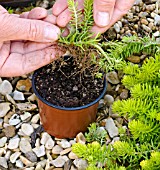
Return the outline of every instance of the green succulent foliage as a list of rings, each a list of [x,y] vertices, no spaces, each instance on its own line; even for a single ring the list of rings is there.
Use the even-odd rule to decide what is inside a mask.
[[[99,127],[97,127],[96,123],[92,123],[90,126],[89,128],[88,126],[88,134],[86,131],[85,136],[87,142],[92,142],[96,141],[100,143],[101,145],[105,143],[107,135],[107,134],[106,130],[104,130]]]
[[[160,168],[160,152],[152,152],[151,155],[150,159],[141,161],[140,164],[143,170],[159,170]]]
[[[129,37],[124,37],[123,36],[122,41],[118,42],[120,41],[104,43],[104,46],[108,47],[106,48],[111,47],[107,50],[110,54],[109,53],[109,57],[121,58],[125,58],[129,57],[134,54],[138,54],[144,52],[142,53],[150,54],[150,55],[158,53],[160,50],[160,45],[155,39],[155,38],[146,37],[142,38],[136,36],[133,36]]]
[[[146,61],[142,66],[143,67],[138,67],[138,65],[134,65],[130,63],[126,66],[123,70],[125,74],[124,79],[123,77],[122,83],[129,89],[139,83],[141,84],[143,83],[147,83],[156,81],[155,85],[160,85],[159,75],[160,73],[160,55],[156,55],[155,57],[151,57],[148,59]]]
[[[106,161],[107,157],[106,159],[107,151],[109,151],[109,149],[107,149],[105,145],[101,146],[98,142],[93,142],[91,143],[90,143],[86,145],[78,143],[73,145],[72,147],[72,151],[79,157],[84,159],[87,160],[90,167],[96,167],[97,163],[98,164],[104,165]]]

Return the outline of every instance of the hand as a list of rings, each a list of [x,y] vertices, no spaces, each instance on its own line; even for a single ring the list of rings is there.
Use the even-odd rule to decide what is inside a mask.
[[[93,32],[96,34],[105,32],[108,29],[117,21],[124,15],[125,15],[132,6],[133,5],[135,0],[94,0],[93,9],[93,15],[95,23],[95,24],[92,29],[92,33]],[[53,6],[53,15],[57,16],[57,25],[61,27],[65,27],[67,25],[71,18],[70,13],[67,7],[67,0],[57,0]],[[77,0],[79,4],[79,9],[82,9],[83,7],[83,0]]]
[[[47,20],[53,21],[53,17],[48,17],[46,10],[41,8],[35,8],[30,12],[24,13],[21,15],[9,15],[6,10],[2,7],[0,7],[0,18],[1,22],[0,29],[0,76],[6,77],[19,76],[33,71],[49,63],[54,60],[57,55],[62,55],[62,52],[56,44],[55,42],[49,43],[51,41],[56,40],[59,32],[59,28],[53,25],[46,22],[40,20],[40,19]],[[44,32],[45,28],[49,28],[51,31],[51,35]],[[31,41],[21,41],[23,40],[33,40]],[[47,43],[41,43],[40,41],[45,42]],[[39,20],[34,20],[32,19],[39,19]],[[9,41],[13,39],[15,41]],[[32,42],[36,40],[38,42]],[[44,35],[48,35],[48,39],[47,36]]]

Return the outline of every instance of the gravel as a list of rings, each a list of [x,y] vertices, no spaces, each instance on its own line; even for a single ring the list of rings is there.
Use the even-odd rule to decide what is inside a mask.
[[[72,170],[84,170],[87,166],[87,162],[79,158],[73,153],[71,148],[73,144],[77,142],[80,143],[85,144],[86,140],[83,133],[79,133],[74,139],[58,139],[51,136],[42,129],[39,115],[38,106],[36,102],[36,97],[31,88],[31,75],[25,75],[25,76],[13,78],[0,78],[0,155],[0,168],[5,170],[9,169],[46,170],[54,169],[61,170],[65,169]],[[160,40],[160,1],[154,0],[146,0],[146,2],[140,0],[136,0],[135,4],[128,14],[119,21],[103,35],[108,39],[120,39],[127,34],[129,36],[134,35],[143,36],[153,34],[154,37]],[[105,115],[100,112],[97,113],[97,121],[102,128],[105,128],[109,136],[107,140],[108,143],[113,143],[119,139],[118,128],[122,123],[124,121],[117,115],[112,113],[111,108],[114,101],[118,99],[128,99],[129,92],[119,83],[123,75],[114,71],[107,74],[108,86],[107,93],[101,101],[101,109],[103,106]],[[37,6],[41,6],[46,8],[51,7],[51,3],[47,0],[37,1]],[[138,63],[146,57],[141,55],[141,58],[135,56],[135,58],[127,59],[134,63]],[[18,8],[17,13],[23,10]],[[75,86],[73,90],[78,90]]]

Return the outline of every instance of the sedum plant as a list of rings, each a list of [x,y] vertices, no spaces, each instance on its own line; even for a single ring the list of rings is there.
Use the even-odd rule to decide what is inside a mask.
[[[101,145],[96,143],[96,147],[91,143],[85,145],[79,144],[75,144],[73,147],[73,152],[77,154],[80,157],[87,160],[89,165],[87,169],[99,170],[103,169],[110,170],[122,169],[131,170],[135,169],[138,170],[142,169],[145,170],[158,170],[160,167],[160,121],[160,85],[159,81],[160,75],[160,53],[156,53],[155,57],[151,57],[145,61],[145,62],[142,66],[134,65],[129,63],[122,69],[125,73],[122,83],[130,90],[131,94],[131,98],[124,100],[119,100],[114,102],[112,108],[114,112],[119,114],[129,119],[128,128],[130,133],[129,134],[125,131],[121,129],[120,141],[117,141],[107,146],[105,144]],[[130,81],[130,77],[134,77],[134,81]]]

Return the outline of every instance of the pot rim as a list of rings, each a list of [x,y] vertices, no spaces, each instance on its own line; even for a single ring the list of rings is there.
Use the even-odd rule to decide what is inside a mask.
[[[103,90],[100,96],[92,102],[88,104],[82,106],[76,107],[64,107],[55,105],[49,102],[39,95],[39,94],[35,87],[35,83],[33,82],[35,82],[35,78],[38,73],[38,71],[39,69],[35,71],[32,76],[32,87],[35,94],[38,98],[40,100],[44,103],[51,107],[61,110],[68,110],[72,111],[84,109],[89,107],[95,104],[103,97],[105,93],[107,88],[107,83],[105,75],[104,77],[104,81]]]

